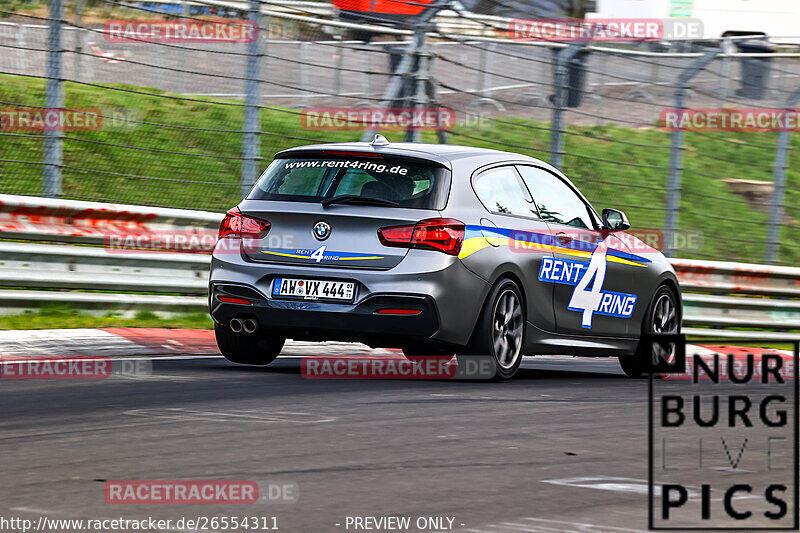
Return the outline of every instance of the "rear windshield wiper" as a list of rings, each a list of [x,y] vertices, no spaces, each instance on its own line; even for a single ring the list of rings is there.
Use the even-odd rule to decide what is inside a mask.
[[[353,195],[340,195],[323,200],[320,204],[324,207],[327,207],[333,204],[346,203],[351,204],[374,205],[380,206],[399,207],[399,203],[392,201],[383,199]]]

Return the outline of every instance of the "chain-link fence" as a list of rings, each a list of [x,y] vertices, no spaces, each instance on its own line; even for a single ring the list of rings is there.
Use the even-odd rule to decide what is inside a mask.
[[[571,177],[598,209],[614,206],[625,210],[634,227],[664,230],[664,246],[671,255],[691,258],[796,264],[800,258],[800,174],[791,150],[800,144],[798,135],[758,126],[732,131],[670,131],[662,125],[665,112],[673,108],[778,110],[797,107],[800,84],[800,55],[794,48],[734,39],[701,43],[598,45],[514,41],[504,37],[497,23],[485,23],[487,36],[474,36],[475,19],[469,18],[471,35],[458,34],[458,25],[429,27],[425,44],[413,43],[413,28],[383,28],[328,20],[301,1],[275,8],[280,2],[227,2],[199,1],[182,7],[181,20],[224,20],[223,25],[241,29],[246,18],[260,30],[252,42],[196,42],[113,38],[108,20],[147,20],[163,16],[158,3],[126,3],[97,0],[92,11],[68,0],[52,0],[41,9],[20,12],[0,6],[0,85],[0,107],[11,113],[59,108],[102,115],[102,126],[40,131],[4,126],[0,132],[0,192],[215,210],[234,205],[277,150],[313,142],[360,140],[361,130],[321,131],[308,128],[302,117],[304,108],[330,106],[369,108],[385,105],[386,91],[409,47],[430,60],[430,76],[436,93],[426,95],[429,104],[446,106],[456,112],[457,124],[446,132],[449,142],[524,153],[555,164]],[[419,96],[412,85],[425,73],[418,70],[402,78],[413,87],[404,96],[412,101]],[[420,139],[438,143],[437,132],[424,132]],[[388,132],[389,140],[403,140],[403,132]],[[351,40],[355,34],[372,36],[369,42]]]

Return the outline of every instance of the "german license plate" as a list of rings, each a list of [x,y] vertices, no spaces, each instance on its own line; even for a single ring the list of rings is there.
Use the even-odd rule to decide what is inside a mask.
[[[274,280],[272,293],[273,297],[299,298],[307,300],[330,300],[351,302],[354,298],[355,283],[338,281],[291,278],[277,278]]]

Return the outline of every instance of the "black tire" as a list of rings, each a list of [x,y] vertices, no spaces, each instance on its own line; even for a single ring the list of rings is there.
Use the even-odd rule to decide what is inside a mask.
[[[417,361],[429,359],[440,360],[445,360],[449,361],[455,354],[455,349],[451,350],[431,343],[420,342],[402,346],[403,355],[410,361]]]
[[[513,377],[521,364],[525,342],[526,311],[522,294],[516,283],[509,279],[502,279],[493,287],[482,309],[470,341],[464,349],[458,352],[458,357],[487,356],[495,368],[495,380],[506,380]],[[512,306],[509,309],[509,299]]]
[[[680,333],[681,310],[676,293],[666,285],[660,285],[651,301],[642,326],[642,333]],[[642,378],[645,374],[645,358],[650,356],[650,348],[640,341],[635,354],[618,357],[623,373],[632,378]],[[669,312],[666,316],[663,310],[665,300],[669,302],[674,314],[673,318],[669,319]],[[667,318],[666,323],[663,319]]]
[[[274,361],[280,353],[286,338],[271,335],[267,336],[259,332],[248,334],[243,332],[235,333],[228,327],[215,323],[215,331],[216,341],[222,355],[231,362],[242,364],[265,366]]]

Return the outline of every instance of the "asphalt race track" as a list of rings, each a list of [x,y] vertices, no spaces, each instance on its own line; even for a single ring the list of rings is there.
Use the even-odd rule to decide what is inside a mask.
[[[152,377],[95,380],[3,380],[1,391],[3,416],[0,422],[0,453],[3,476],[0,516],[64,518],[226,516],[258,513],[277,517],[279,529],[290,532],[345,531],[346,516],[363,515],[454,516],[454,531],[633,531],[646,530],[647,382],[625,379],[614,360],[527,360],[517,378],[507,383],[434,381],[343,380],[309,380],[301,377],[299,358],[283,358],[269,368],[237,367],[218,357],[154,359]],[[262,506],[208,505],[109,505],[102,498],[105,479],[219,479],[288,480],[299,485],[299,503]],[[553,484],[552,479],[625,477],[634,480],[628,490],[618,491]]]
[[[413,527],[401,531],[524,532],[626,532],[647,530],[647,380],[633,380],[623,376],[615,359],[527,358],[516,378],[507,382],[433,380],[353,380],[307,379],[301,375],[300,357],[284,356],[267,368],[236,366],[217,356],[182,356],[116,357],[117,361],[145,361],[152,365],[151,374],[75,380],[0,380],[0,467],[4,478],[0,492],[0,517],[63,519],[167,519],[260,516],[287,532],[389,531],[399,529],[355,526],[354,517],[410,517]],[[300,493],[296,501],[278,503],[177,505],[107,503],[103,493],[107,480],[251,480],[263,487],[293,485]],[[746,496],[735,504],[764,509],[763,503]],[[203,528],[170,527],[169,531],[222,531],[207,525]],[[414,520],[443,519],[435,526],[414,527]],[[687,434],[680,434],[678,443],[692,441]],[[691,452],[679,452],[693,461]]]

